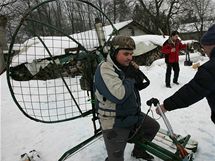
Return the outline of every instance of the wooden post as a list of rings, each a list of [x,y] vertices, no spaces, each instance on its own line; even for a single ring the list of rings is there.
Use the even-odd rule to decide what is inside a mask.
[[[4,72],[6,68],[6,64],[4,56],[3,50],[8,50],[6,39],[6,31],[7,17],[3,15],[0,15],[0,75]]]

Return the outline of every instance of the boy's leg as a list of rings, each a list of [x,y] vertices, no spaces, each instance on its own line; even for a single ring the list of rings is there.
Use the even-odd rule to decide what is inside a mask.
[[[147,115],[143,114],[145,118],[144,122],[143,122],[141,127],[139,131],[138,132],[137,136],[141,138],[143,138],[147,140],[152,141],[155,136],[159,130],[160,128],[160,126],[158,122],[154,119]]]
[[[143,114],[145,118],[145,119],[135,137],[140,143],[146,141],[144,140],[152,141],[155,136],[157,133],[160,127],[159,123],[155,120],[147,115]],[[154,158],[153,156],[149,154],[144,150],[142,148],[135,144],[134,147],[132,154],[133,156],[137,158],[141,158],[147,160],[153,160]]]
[[[104,130],[102,131],[103,133],[104,140],[106,147],[108,155],[108,161],[124,161],[124,152],[126,145],[127,141],[130,131],[129,129],[118,128],[114,128],[109,130]]]

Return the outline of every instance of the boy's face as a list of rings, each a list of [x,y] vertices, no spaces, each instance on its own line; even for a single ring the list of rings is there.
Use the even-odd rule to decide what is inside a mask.
[[[132,60],[133,50],[127,50],[121,49],[123,50],[119,50],[116,56],[116,58],[117,62],[123,66],[129,66],[129,65]]]

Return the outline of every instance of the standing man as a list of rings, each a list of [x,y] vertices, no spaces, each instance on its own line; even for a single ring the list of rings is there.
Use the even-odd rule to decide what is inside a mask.
[[[182,87],[170,97],[164,100],[163,105],[161,105],[161,108],[163,112],[169,111],[190,106],[191,105],[206,97],[206,98],[211,109],[211,119],[215,124],[215,24],[209,28],[209,29],[203,36],[201,39],[201,43],[207,56],[209,57],[209,61],[199,67],[197,72],[193,79]],[[157,108],[156,111],[159,115],[160,113],[158,109]]]
[[[161,53],[165,54],[165,61],[167,66],[166,73],[165,81],[166,85],[167,88],[171,88],[170,82],[171,74],[171,73],[172,68],[174,72],[173,83],[174,83],[178,85],[178,78],[180,69],[179,66],[179,54],[180,50],[185,49],[186,49],[187,45],[186,44],[182,44],[180,40],[178,38],[178,31],[173,31],[171,34],[170,38],[164,43],[162,49],[161,48]]]
[[[146,139],[150,141],[154,138],[160,127],[158,123],[153,119],[147,115],[141,112],[141,102],[140,98],[139,91],[147,87],[150,83],[147,77],[139,70],[138,65],[132,62],[132,55],[135,48],[135,44],[134,40],[130,37],[126,36],[115,36],[112,41],[111,48],[106,60],[99,65],[95,73],[95,93],[97,100],[96,104],[98,111],[98,115],[101,126],[108,157],[105,161],[124,161],[124,152],[127,142],[138,138],[139,143],[140,142]],[[154,157],[142,149],[137,145],[135,145],[132,154],[135,158],[141,158],[149,161],[153,160]]]

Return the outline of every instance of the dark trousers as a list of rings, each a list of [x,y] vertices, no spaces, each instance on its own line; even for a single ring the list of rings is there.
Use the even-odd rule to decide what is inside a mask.
[[[108,157],[108,161],[124,161],[124,152],[129,136],[131,133],[131,129],[127,128],[115,128],[108,130],[104,130],[102,131],[103,133],[104,140],[107,151]],[[144,114],[146,118],[145,119],[140,129],[137,134],[140,141],[144,139],[153,140],[160,127],[157,121],[148,116]]]
[[[179,72],[180,71],[179,64],[178,62],[174,63],[166,63],[167,67],[166,72],[166,78],[165,79],[166,85],[170,85],[171,74],[172,68],[174,72],[173,82],[178,82]]]

